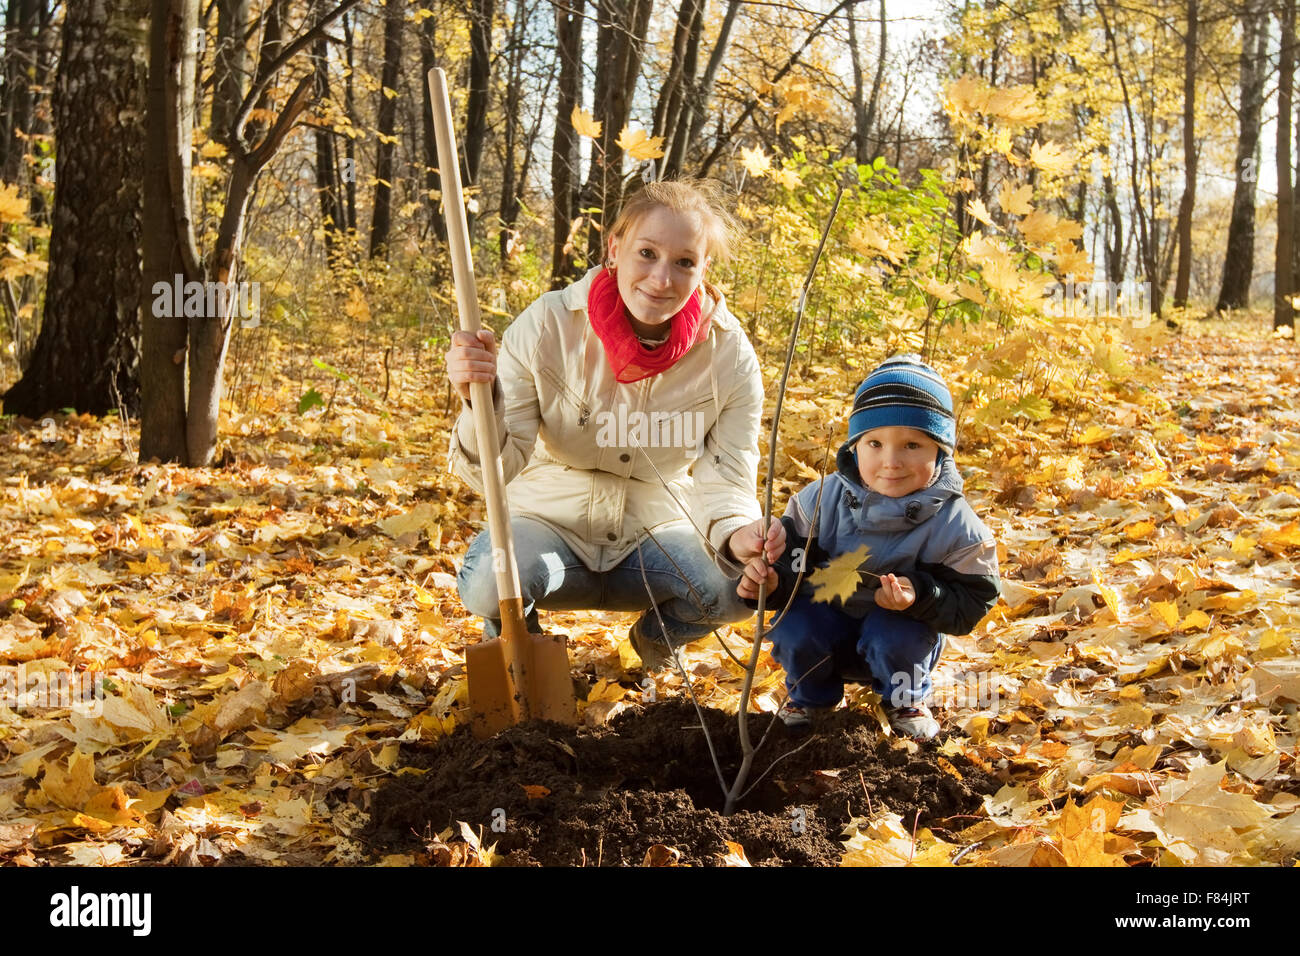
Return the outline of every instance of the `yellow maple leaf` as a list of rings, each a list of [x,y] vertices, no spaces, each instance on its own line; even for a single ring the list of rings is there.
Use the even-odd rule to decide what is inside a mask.
[[[741,150],[741,163],[751,176],[759,177],[768,173],[771,168],[771,160],[764,152],[761,146],[756,146],[752,148],[745,148]]]
[[[987,304],[987,300],[982,291],[978,286],[972,283],[959,279],[956,283],[957,290],[963,298],[968,299],[982,305]]]
[[[1092,276],[1094,269],[1086,252],[1075,243],[1067,242],[1061,252],[1060,250],[1054,258],[1062,275],[1087,278]]]
[[[581,136],[597,140],[602,134],[602,123],[595,120],[593,115],[575,106],[571,114],[571,122],[576,132]]]
[[[1006,296],[1014,295],[1020,288],[1021,282],[1018,266],[1010,252],[996,242],[990,240],[978,233],[973,233],[965,242],[970,260],[981,266],[981,273],[985,281],[992,290]]]
[[[18,185],[0,185],[0,223],[12,223],[21,224],[29,221],[26,215],[27,207],[27,200],[18,194]]]
[[[1263,532],[1259,539],[1259,545],[1274,555],[1281,555],[1286,551],[1300,547],[1300,522],[1292,521],[1279,528]]]
[[[1004,212],[1013,215],[1026,215],[1033,211],[1033,207],[1030,202],[1032,195],[1032,188],[1028,183],[1015,186],[1009,181],[1004,181],[999,192],[999,203]]]
[[[1058,175],[1068,172],[1075,167],[1075,159],[1070,151],[1056,143],[1041,144],[1036,142],[1031,148],[1030,160],[1037,168],[1050,175]]]
[[[842,603],[846,601],[856,592],[861,582],[859,569],[869,556],[870,550],[866,544],[854,551],[841,554],[833,559],[824,567],[812,573],[808,579],[813,588],[812,600],[830,604],[835,598],[839,598]]]
[[[1082,236],[1082,227],[1077,223],[1056,216],[1041,210],[1036,210],[1020,221],[1019,226],[1021,232],[1030,242],[1044,243],[1078,238]]]
[[[788,168],[774,169],[769,172],[769,177],[786,189],[792,190],[797,188],[802,185],[802,181],[798,174],[795,170]]]
[[[663,156],[663,137],[648,137],[644,129],[634,129],[625,125],[615,143],[632,158],[638,160],[656,159]]]
[[[369,322],[371,315],[368,303],[360,288],[354,286],[351,290],[347,301],[344,306],[344,311],[347,316],[358,322]]]
[[[961,297],[956,286],[952,283],[945,283],[932,276],[925,276],[919,283],[920,287],[926,292],[944,302],[949,303],[959,301]]]
[[[158,573],[168,573],[172,570],[170,565],[161,561],[153,552],[148,552],[145,562],[137,562],[127,561],[128,570],[135,574],[144,575]]]
[[[1081,806],[1071,801],[1066,803],[1056,823],[1057,837],[1062,840],[1074,839],[1087,832],[1103,834],[1114,828],[1118,823],[1124,807],[1123,801],[1112,801],[1099,794]]]
[[[1092,572],[1093,580],[1105,603],[1117,620],[1123,623],[1125,619],[1122,610],[1118,594],[1116,590],[1104,584],[1098,569],[1094,568]]]
[[[1040,121],[1043,117],[1043,112],[1038,104],[1034,87],[1022,85],[1005,89],[994,89],[988,94],[985,112],[1011,125],[1031,125]]]
[[[984,111],[989,103],[990,93],[984,83],[967,73],[951,84],[946,92],[947,102],[954,110],[962,113],[971,114]]]
[[[40,788],[51,801],[68,809],[82,810],[94,795],[102,789],[95,781],[94,759],[90,754],[77,750],[70,755],[66,771],[56,764],[47,764]]]
[[[985,225],[990,226],[994,226],[989,212],[982,199],[976,198],[967,203],[966,211],[976,219]]]
[[[1174,603],[1161,601],[1162,602],[1152,602],[1149,607],[1152,617],[1163,623],[1166,627],[1171,628],[1177,626],[1179,619],[1179,613]]]

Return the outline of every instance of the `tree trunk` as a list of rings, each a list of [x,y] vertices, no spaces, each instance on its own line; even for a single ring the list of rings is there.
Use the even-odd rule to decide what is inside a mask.
[[[1107,212],[1105,246],[1105,269],[1107,281],[1117,286],[1123,281],[1124,263],[1124,220],[1118,203],[1116,187],[1112,176],[1108,173],[1103,176],[1103,188],[1105,207]]]
[[[510,26],[509,40],[502,54],[506,62],[502,171],[501,188],[498,207],[501,228],[498,235],[499,255],[503,266],[508,257],[513,229],[520,207],[517,191],[523,186],[516,182],[516,155],[521,118],[523,96],[522,85],[522,73],[527,17],[526,0],[517,0]]]
[[[868,165],[874,158],[870,138],[879,99],[887,50],[887,25],[885,0],[880,0],[880,40],[877,66],[869,101],[864,101],[865,82],[856,30],[856,15],[849,14],[849,41],[854,77],[853,106],[855,125],[854,143],[855,147],[855,158],[858,165]]]
[[[440,210],[441,182],[433,120],[433,109],[427,76],[430,71],[437,66],[435,47],[437,16],[423,18],[419,36],[421,59],[422,121],[422,147],[426,195],[430,210],[430,222],[439,241],[445,243],[447,239],[446,221]],[[426,3],[421,5],[423,9],[431,9],[430,4]]]
[[[0,178],[7,183],[26,182],[28,177],[25,159],[28,153],[35,102],[32,80],[35,64],[38,57],[40,17],[43,0],[12,0],[7,4],[5,17],[4,96],[4,133],[0,146],[3,152],[0,162]]]
[[[1248,305],[1254,258],[1256,188],[1261,119],[1266,73],[1264,67],[1268,39],[1267,14],[1261,0],[1254,0],[1246,5],[1241,14],[1243,38],[1240,72],[1241,94],[1241,122],[1235,162],[1236,178],[1221,288],[1215,311],[1244,308]]]
[[[345,42],[345,57],[347,68],[345,79],[344,102],[345,112],[352,127],[356,128],[360,122],[356,105],[354,81],[356,67],[354,60],[355,55],[354,34],[352,18],[345,14],[342,19]],[[345,150],[345,164],[343,176],[345,187],[347,221],[346,230],[354,233],[358,230],[357,209],[357,182],[356,137],[346,137]]]
[[[688,127],[684,128],[681,120],[695,86],[698,57],[706,0],[681,0],[674,37],[670,67],[656,105],[652,135],[664,137],[664,157],[661,164],[662,178],[673,178],[679,174],[688,136]]]
[[[560,62],[559,86],[553,143],[551,174],[553,202],[553,222],[552,289],[562,288],[577,276],[571,236],[579,207],[580,160],[579,143],[571,118],[574,108],[581,106],[582,29],[585,0],[552,0],[555,11],[557,45]]]
[[[248,36],[251,25],[250,0],[217,0],[217,39],[214,53],[211,83],[213,89],[210,134],[214,141],[229,146],[229,135],[252,75],[252,60],[248,45]]]
[[[1275,158],[1277,170],[1277,235],[1275,253],[1274,327],[1294,327],[1294,311],[1290,298],[1295,291],[1293,250],[1294,234],[1291,125],[1292,121],[1292,90],[1294,81],[1296,0],[1284,0],[1280,16],[1281,25],[1277,131]]]
[[[729,45],[729,40],[742,0],[729,0],[719,32],[702,77],[688,100],[679,125],[690,132],[686,135],[678,152],[682,157],[699,140],[708,117],[707,105],[717,76]],[[680,131],[676,136],[681,137]]]
[[[640,66],[653,0],[598,0],[597,9],[598,26],[594,110],[595,119],[602,123],[601,137],[582,191],[581,207],[599,209],[588,237],[588,262],[599,262],[603,258],[605,226],[612,224],[621,203],[623,151],[617,142],[630,114],[631,100]]]
[[[397,0],[389,0],[384,9],[384,49],[377,115],[377,134],[376,183],[374,191],[369,255],[373,258],[385,255],[391,227],[391,204],[395,145],[396,111],[397,105],[396,90],[401,62],[405,7]]]
[[[469,0],[470,34],[470,58],[463,165],[464,187],[479,186],[479,175],[486,136],[491,72],[491,45],[495,0]],[[477,216],[467,209],[468,226],[472,234]]]
[[[139,25],[148,12],[148,0],[110,5],[102,2],[77,4],[68,7],[62,30],[62,51],[53,99],[55,128],[59,145],[44,320],[31,360],[21,380],[4,395],[4,412],[33,418],[65,406],[98,416],[118,407],[135,414],[139,406],[139,327],[141,211],[145,145],[144,114],[146,74],[140,53],[146,39]]]
[[[187,462],[186,434],[185,364],[188,334],[184,316],[170,316],[171,309],[155,308],[155,288],[200,279],[196,271],[187,267],[175,204],[189,198],[172,193],[170,135],[182,136],[180,160],[189,163],[189,117],[171,116],[177,105],[167,89],[180,76],[193,76],[194,45],[183,41],[194,34],[199,0],[151,0],[149,71],[146,118],[145,180],[152,186],[144,191],[143,216],[142,348],[141,357],[141,421],[140,460]]]
[[[334,132],[321,122],[314,131],[317,187],[325,236],[327,262],[332,269],[342,248],[342,237],[347,220],[340,188]],[[329,43],[323,36],[313,44],[316,75],[316,97],[319,102],[329,98]]]
[[[1179,210],[1177,227],[1179,251],[1173,303],[1176,308],[1186,308],[1190,282],[1192,258],[1192,218],[1195,202],[1197,155],[1195,139],[1195,103],[1198,20],[1198,0],[1186,0],[1186,28],[1184,44],[1183,125],[1184,172],[1185,184]]]

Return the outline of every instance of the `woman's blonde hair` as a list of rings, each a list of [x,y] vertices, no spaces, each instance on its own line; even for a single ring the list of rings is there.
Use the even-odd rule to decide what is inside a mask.
[[[725,187],[716,180],[691,179],[650,182],[626,201],[611,227],[607,231],[605,245],[608,253],[610,240],[623,238],[642,217],[656,208],[666,208],[678,214],[695,216],[706,242],[706,254],[714,262],[725,262],[731,256],[737,241],[738,225],[727,207]]]

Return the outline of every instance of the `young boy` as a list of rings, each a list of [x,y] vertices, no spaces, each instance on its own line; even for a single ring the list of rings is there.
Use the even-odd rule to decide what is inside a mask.
[[[802,584],[789,610],[771,632],[772,654],[785,670],[788,698],[779,715],[791,729],[808,729],[812,718],[840,703],[845,681],[868,683],[881,695],[893,730],[900,735],[929,740],[940,728],[924,703],[931,689],[930,673],[940,659],[944,634],[967,634],[997,600],[999,584],[994,538],[962,496],[962,481],[954,465],[955,427],[951,394],[939,375],[912,353],[889,358],[856,388],[847,438],[836,456],[836,471],[803,489],[789,501],[782,522],[786,539],[767,552],[773,566],[761,554],[748,562],[736,590],[741,597],[756,602],[760,582],[768,581],[767,609],[781,611],[802,569]],[[818,568],[840,556],[865,548],[854,589],[847,599],[809,581]]]

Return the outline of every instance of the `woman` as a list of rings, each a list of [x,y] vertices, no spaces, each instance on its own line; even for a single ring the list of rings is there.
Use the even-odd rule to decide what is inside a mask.
[[[735,574],[763,548],[755,494],[763,388],[756,354],[719,293],[704,280],[709,264],[730,254],[734,225],[707,183],[654,182],[632,197],[608,232],[606,261],[568,288],[544,294],[508,326],[498,354],[491,331],[454,333],[447,357],[448,376],[466,402],[450,444],[452,471],[481,493],[479,454],[468,403],[470,382],[492,382],[512,530],[529,629],[538,632],[537,609],[644,610],[628,635],[647,669],[659,669],[671,660],[670,646],[680,646],[751,614],[735,593]],[[484,617],[486,636],[499,634],[498,604],[488,531],[473,540],[457,580],[465,608]],[[781,526],[774,523],[766,549],[775,559]],[[711,545],[707,550],[691,520]]]

